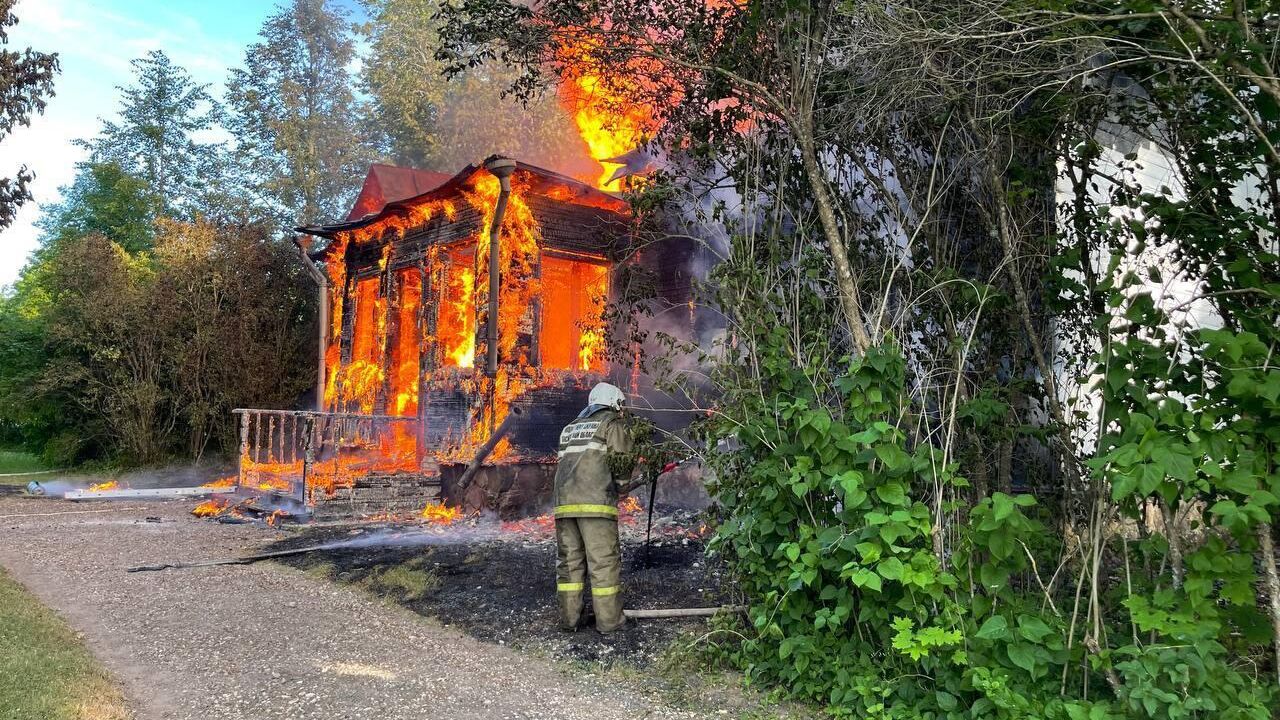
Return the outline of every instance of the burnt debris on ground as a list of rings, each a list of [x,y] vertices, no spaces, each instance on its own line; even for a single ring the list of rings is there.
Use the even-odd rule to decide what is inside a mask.
[[[424,542],[383,542],[378,539],[388,531],[388,527],[311,527],[267,549],[274,550],[352,541],[344,546],[280,559],[281,563],[326,576],[340,583],[362,586],[418,613],[457,628],[478,639],[545,654],[558,659],[611,665],[617,660],[642,669],[655,663],[680,633],[706,627],[706,618],[631,620],[624,631],[603,636],[589,626],[573,634],[558,628],[555,589],[555,547],[548,522],[536,527],[507,524],[503,529],[457,526],[430,529],[431,539]],[[733,602],[722,562],[705,554],[705,527],[684,517],[678,525],[697,528],[680,535],[668,516],[665,531],[656,538],[645,563],[643,527],[622,529],[623,577],[627,608],[637,609],[720,606]],[[390,531],[414,537],[413,527],[399,527]]]

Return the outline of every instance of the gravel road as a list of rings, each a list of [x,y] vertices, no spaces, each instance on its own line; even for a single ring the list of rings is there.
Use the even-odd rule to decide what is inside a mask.
[[[0,496],[0,563],[42,600],[65,616],[122,684],[139,720],[273,718],[334,720],[448,718],[692,718],[697,714],[655,705],[652,700],[592,679],[567,676],[546,662],[482,642],[346,588],[273,563],[125,574],[129,565],[216,558],[253,551],[285,536],[282,532],[196,520],[188,514],[191,502],[71,502]]]

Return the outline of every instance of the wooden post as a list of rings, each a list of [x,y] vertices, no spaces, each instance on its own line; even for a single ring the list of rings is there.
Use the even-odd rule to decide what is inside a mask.
[[[341,418],[335,417],[330,421],[331,431],[331,438],[330,443],[332,448],[333,462],[333,471],[334,475],[332,479],[334,486],[341,472],[342,443],[343,441],[342,434],[344,422]]]
[[[543,293],[539,292],[532,300],[532,316],[529,360],[531,367],[541,368],[540,351],[540,333],[542,321],[542,313],[543,309],[542,298]],[[535,282],[541,280],[542,274],[542,256],[541,247],[538,247],[536,260],[534,264],[533,273]]]
[[[326,275],[311,260],[303,244],[295,236],[294,241],[304,265],[317,285],[318,311],[318,335],[316,409],[321,412],[324,408],[324,392],[326,384],[326,366],[327,348],[329,343],[330,311],[329,284]],[[343,257],[339,262],[345,262]]]
[[[269,464],[274,464],[278,462],[278,458],[275,454],[275,444],[276,426],[277,420],[274,414],[270,414],[268,417],[266,444],[266,462]]]
[[[261,465],[269,461],[263,457],[263,433],[264,419],[261,411],[255,413],[254,418],[254,443],[251,453],[256,459],[254,469],[251,475],[251,482],[254,486],[258,486],[262,484],[262,474]]]
[[[305,506],[307,502],[307,485],[312,472],[315,456],[314,442],[315,438],[315,416],[306,415],[305,431],[302,438],[303,448],[303,466],[301,487],[299,491],[299,500]]]
[[[249,451],[248,439],[249,431],[249,412],[240,412],[241,425],[240,432],[240,451],[238,461],[237,486],[244,485],[245,475],[245,470],[244,463]]]
[[[426,260],[427,252],[419,260],[419,275],[420,297],[417,321],[419,329],[418,340],[419,363],[418,368],[418,394],[416,406],[417,410],[416,455],[418,469],[422,470],[422,463],[426,454],[424,396],[430,353],[429,346],[437,345],[434,323],[429,320],[435,315],[427,309],[434,307],[432,294],[433,286],[431,273],[427,269]]]

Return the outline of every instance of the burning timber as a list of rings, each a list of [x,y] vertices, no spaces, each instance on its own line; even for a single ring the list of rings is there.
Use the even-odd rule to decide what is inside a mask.
[[[588,387],[606,377],[625,385],[630,369],[609,367],[604,360],[604,313],[617,267],[630,251],[631,218],[624,201],[573,179],[495,155],[452,176],[375,166],[346,222],[300,227],[299,247],[312,268],[321,296],[320,358],[322,376],[315,411],[241,409],[238,489],[278,496],[317,518],[406,513],[440,501],[473,509],[489,508],[510,519],[534,513],[549,497],[558,431],[583,407]]]

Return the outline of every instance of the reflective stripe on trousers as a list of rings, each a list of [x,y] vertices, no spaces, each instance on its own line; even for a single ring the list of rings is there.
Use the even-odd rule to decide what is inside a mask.
[[[616,506],[599,504],[569,504],[564,505],[556,506],[554,510],[554,516],[559,517],[577,513],[599,513],[615,517],[619,514]]]

